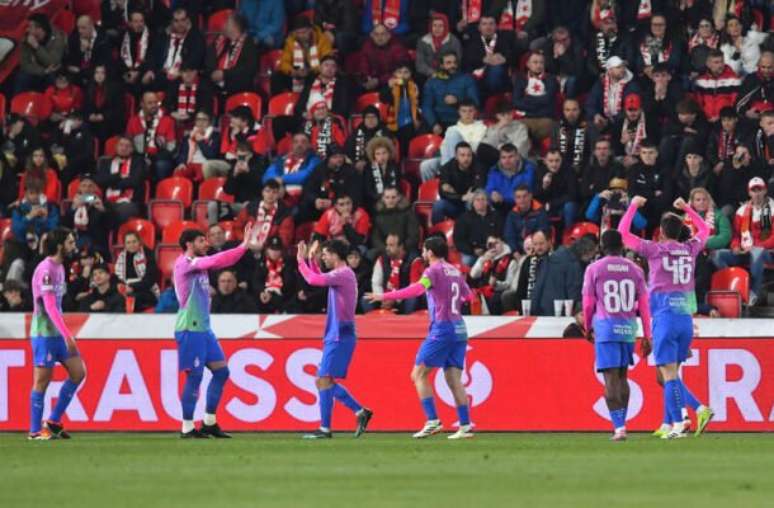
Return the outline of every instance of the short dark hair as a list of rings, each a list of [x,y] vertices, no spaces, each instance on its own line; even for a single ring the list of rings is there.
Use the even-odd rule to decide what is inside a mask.
[[[502,99],[498,101],[497,100],[494,110],[495,115],[501,114],[512,113],[514,108],[511,102],[506,99]]]
[[[457,109],[459,109],[463,107],[472,107],[476,109],[478,108],[476,104],[470,99],[467,98],[462,100],[458,103],[458,105]]]
[[[738,119],[738,117],[735,109],[731,106],[724,106],[720,111],[720,115],[719,115],[721,119],[725,118],[729,118]]]
[[[246,32],[248,27],[248,22],[245,16],[237,12],[233,12],[230,16],[231,19],[239,29],[240,33]]]
[[[336,194],[334,202],[335,202],[341,199],[348,199],[354,203],[354,201],[350,195],[348,193],[344,192],[339,192],[341,193]]]
[[[47,233],[44,248],[46,255],[51,256],[58,254],[59,246],[64,244],[68,238],[73,233],[70,229],[63,227],[58,227]]]
[[[553,154],[557,154],[561,157],[563,158],[563,156],[561,150],[557,147],[551,147],[546,151],[546,155]]]
[[[92,274],[97,270],[101,270],[109,274],[111,273],[109,268],[107,264],[103,263],[96,263],[92,268]]]
[[[521,184],[514,190],[514,194],[517,192],[521,191],[525,191],[531,194],[532,192],[529,186],[525,184]]]
[[[236,146],[236,151],[250,152],[254,152],[251,144],[246,140],[238,140]]]
[[[322,244],[322,249],[334,254],[341,260],[345,260],[349,252],[350,248],[349,244],[341,240],[337,239],[333,239],[327,241]]]
[[[601,234],[601,250],[606,255],[620,255],[623,251],[624,247],[621,233],[615,229],[609,229]]]
[[[187,229],[182,232],[179,241],[180,248],[185,251],[187,248],[187,243],[195,241],[199,236],[203,237],[205,236],[203,232],[197,229]]]
[[[437,258],[446,259],[448,256],[448,243],[444,237],[437,236],[433,236],[427,238],[424,242],[424,248],[430,251]]]
[[[264,184],[264,188],[268,187],[269,188],[279,191],[281,187],[280,183],[275,179],[270,179]]]
[[[707,54],[707,59],[721,57],[719,58],[724,58],[724,54],[721,50],[717,49],[711,49]]]
[[[460,141],[455,147],[455,152],[461,148],[467,148],[472,150],[472,147],[468,142],[464,141]]]
[[[683,225],[683,220],[677,215],[671,212],[666,212],[661,219],[660,226],[664,237],[670,240],[679,240]]]
[[[514,144],[510,143],[504,143],[500,148],[500,152],[504,152],[511,153],[515,152],[519,153],[517,148]]]
[[[640,142],[640,148],[657,149],[658,149],[658,145],[653,141],[649,138],[646,138]]]
[[[453,56],[458,63],[459,59],[457,54],[451,49],[447,49],[443,51],[442,51],[439,56],[439,60],[442,62],[445,58],[449,56]]]

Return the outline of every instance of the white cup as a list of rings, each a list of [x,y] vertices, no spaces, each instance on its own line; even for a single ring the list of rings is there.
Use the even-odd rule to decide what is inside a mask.
[[[531,314],[531,300],[527,299],[525,299],[521,301],[522,305],[522,315],[525,316],[530,316]]]
[[[553,301],[554,309],[554,317],[558,317],[562,316],[562,312],[564,304],[564,300],[555,300]]]
[[[564,309],[566,316],[571,317],[573,314],[574,300],[570,299],[566,300],[564,300]]]

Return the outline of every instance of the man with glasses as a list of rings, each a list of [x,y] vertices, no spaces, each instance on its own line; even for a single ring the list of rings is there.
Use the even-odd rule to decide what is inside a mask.
[[[766,183],[761,177],[754,177],[748,183],[748,193],[751,199],[744,203],[736,212],[733,225],[734,235],[729,249],[722,249],[715,251],[712,255],[713,262],[719,270],[731,266],[746,266],[750,272],[751,284],[749,299],[749,305],[754,306],[759,298],[764,278],[765,265],[774,261],[771,249],[774,249],[774,237],[772,233],[772,212],[774,208],[774,199],[768,196]]]

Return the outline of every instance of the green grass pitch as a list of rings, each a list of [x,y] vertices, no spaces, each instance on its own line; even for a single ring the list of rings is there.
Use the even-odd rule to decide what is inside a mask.
[[[329,441],[302,441],[297,434],[236,434],[233,440],[179,440],[175,434],[148,434],[76,433],[71,441],[27,442],[23,434],[0,434],[0,506],[9,508],[49,506],[68,507],[224,507],[465,507],[519,506],[540,507],[630,506],[733,507],[774,506],[774,434],[718,434],[667,442],[642,434],[632,435],[626,443],[610,443],[606,434],[479,434],[472,440],[449,442],[443,434],[423,441],[411,440],[407,434],[367,434],[357,441],[348,434],[337,434]]]

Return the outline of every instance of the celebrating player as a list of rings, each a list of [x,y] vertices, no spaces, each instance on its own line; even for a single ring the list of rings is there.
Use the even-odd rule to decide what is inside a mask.
[[[181,400],[183,416],[181,438],[231,438],[229,434],[223,432],[217,423],[215,414],[229,373],[224,353],[210,326],[210,290],[208,270],[225,268],[237,262],[256,241],[251,223],[245,227],[243,244],[207,257],[208,244],[203,232],[193,229],[184,230],[180,237],[179,243],[184,253],[176,260],[173,271],[174,286],[180,306],[175,325],[175,338],[178,348],[179,370],[186,372],[186,380]],[[196,430],[193,417],[205,366],[213,373],[206,395],[206,410],[201,428]]]
[[[634,262],[622,257],[623,245],[621,234],[615,230],[606,230],[601,237],[601,246],[604,256],[586,269],[583,290],[583,314],[587,339],[595,344],[596,370],[603,373],[605,384],[605,397],[614,429],[613,442],[626,440],[626,414],[630,395],[627,377],[628,366],[633,365],[634,342],[637,330],[636,312],[638,308],[642,319],[643,335],[640,349],[644,358],[650,353],[650,312],[648,307],[647,290],[642,270]]]
[[[416,438],[425,438],[442,431],[443,427],[437,415],[434,402],[432,385],[429,378],[434,368],[443,368],[447,383],[453,394],[456,404],[460,427],[449,439],[473,438],[470,422],[468,400],[461,380],[467,346],[467,330],[461,315],[462,304],[473,295],[459,270],[447,262],[448,248],[445,238],[431,237],[424,241],[423,257],[429,265],[418,282],[400,290],[379,294],[370,293],[365,295],[369,301],[399,300],[418,297],[426,292],[431,319],[428,336],[422,344],[417,355],[412,375],[427,420],[423,428],[412,436]]]
[[[66,290],[65,273],[63,265],[64,260],[76,250],[76,242],[72,231],[64,228],[57,228],[47,234],[45,240],[45,250],[47,257],[37,265],[32,278],[32,287],[34,306],[30,332],[34,366],[33,386],[30,397],[31,405],[30,440],[46,440],[58,438],[69,439],[69,434],[65,431],[60,419],[68,406],[85,374],[84,364],[79,354],[74,336],[67,327],[64,321],[61,308],[62,299]],[[68,373],[68,378],[62,385],[55,406],[43,428],[41,420],[44,407],[44,396],[51,379],[55,362],[61,363]]]
[[[679,376],[679,365],[689,357],[693,332],[692,307],[696,305],[693,296],[695,263],[696,257],[703,249],[709,234],[709,227],[699,215],[680,197],[674,203],[674,208],[685,212],[697,229],[697,234],[683,243],[679,241],[683,228],[683,220],[675,213],[667,213],[662,216],[660,227],[661,241],[655,242],[643,240],[630,232],[631,224],[636,211],[646,203],[646,198],[635,196],[619,224],[624,244],[648,260],[649,274],[650,305],[653,318],[653,346],[655,361],[664,381],[664,403],[672,422],[672,429],[661,436],[664,440],[685,437],[688,430],[683,423],[682,410],[685,402],[695,398],[684,385]],[[697,436],[701,434],[713,416],[712,410],[702,404],[697,404]]]
[[[319,246],[316,241],[309,250],[304,242],[299,243],[297,249],[298,270],[310,285],[328,287],[327,314],[323,344],[323,356],[317,372],[316,385],[318,389],[321,420],[321,426],[314,432],[304,435],[304,439],[324,439],[332,437],[331,424],[334,398],[354,412],[356,416],[356,438],[364,433],[373,415],[371,410],[360,405],[350,394],[345,387],[335,380],[345,378],[356,344],[356,337],[354,317],[358,291],[355,273],[345,262],[350,246],[341,240],[331,240],[322,245],[322,261],[330,271],[321,273],[315,259]],[[309,261],[305,260],[308,253]]]

